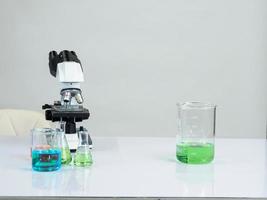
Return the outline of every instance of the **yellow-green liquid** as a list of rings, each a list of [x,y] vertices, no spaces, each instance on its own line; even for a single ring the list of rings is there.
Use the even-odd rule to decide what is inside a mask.
[[[184,163],[193,164],[203,164],[208,163],[212,161],[214,157],[214,145],[210,143],[181,143],[176,146],[176,156],[178,160]]]
[[[62,148],[61,151],[61,163],[66,165],[70,163],[71,163],[72,159],[71,152],[70,154],[70,149],[68,148]]]
[[[79,153],[81,152],[76,152],[75,156],[74,163],[76,166],[81,166],[83,167],[92,165],[93,162],[91,153],[89,152],[83,153],[85,152]]]

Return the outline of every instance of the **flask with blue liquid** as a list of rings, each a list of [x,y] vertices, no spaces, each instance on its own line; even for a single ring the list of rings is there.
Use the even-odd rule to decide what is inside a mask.
[[[32,129],[31,134],[32,132],[32,169],[36,171],[53,171],[57,170],[61,168],[61,141],[60,132],[55,129],[45,128],[35,128],[37,129]]]

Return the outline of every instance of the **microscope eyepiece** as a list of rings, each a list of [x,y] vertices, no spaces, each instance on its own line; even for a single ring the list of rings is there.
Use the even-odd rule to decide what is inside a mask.
[[[77,57],[76,53],[73,51],[71,51],[72,54]]]
[[[76,54],[74,51],[64,50],[59,53],[59,54],[55,51],[54,50],[49,52],[49,66],[50,72],[52,76],[56,77],[57,73],[57,66],[59,63],[68,62],[75,62],[80,64],[81,71],[82,69],[81,63]]]
[[[75,62],[80,63],[80,61],[77,56],[75,52],[73,51],[64,50],[60,52],[59,55],[60,62],[72,61]]]
[[[57,52],[55,51],[50,51],[49,54],[49,61],[53,59],[58,56]]]
[[[52,76],[56,77],[57,68],[58,60],[58,55],[56,51],[50,51],[49,54],[49,66],[50,72]]]

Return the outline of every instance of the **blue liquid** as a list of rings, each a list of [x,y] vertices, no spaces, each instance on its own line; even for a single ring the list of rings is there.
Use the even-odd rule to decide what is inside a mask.
[[[49,149],[43,150],[32,150],[32,166],[33,170],[40,171],[53,171],[58,170],[61,166],[61,150],[57,149]]]

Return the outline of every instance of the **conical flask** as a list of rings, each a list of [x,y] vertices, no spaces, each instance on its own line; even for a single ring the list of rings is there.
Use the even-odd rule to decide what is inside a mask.
[[[62,145],[61,150],[61,163],[66,165],[70,163],[71,163],[72,159],[72,158],[69,146],[67,142],[66,136],[64,132],[62,130],[60,133]]]
[[[79,144],[77,150],[75,154],[74,160],[74,164],[77,166],[85,167],[86,166],[90,166],[93,162],[90,148],[89,143],[89,135],[87,131],[87,130],[82,127],[80,127],[80,129],[78,133],[79,139]]]

